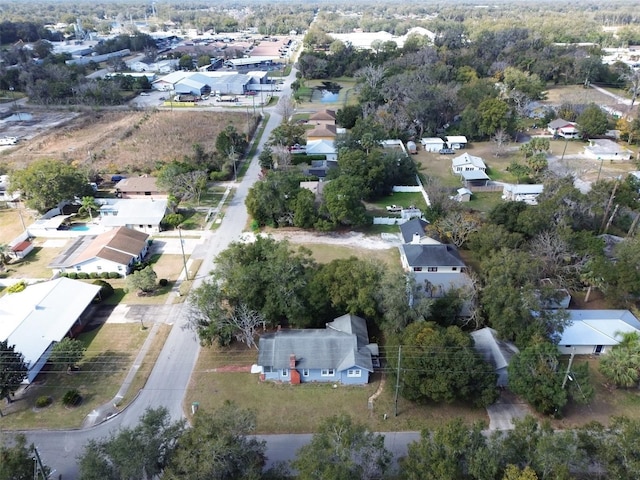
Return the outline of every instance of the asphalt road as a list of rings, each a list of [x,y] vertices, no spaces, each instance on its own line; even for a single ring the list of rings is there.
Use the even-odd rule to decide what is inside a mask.
[[[188,383],[200,349],[195,333],[186,327],[186,306],[180,310],[170,333],[145,386],[137,397],[123,412],[101,424],[86,430],[58,431],[40,431],[26,432],[28,439],[36,445],[45,464],[55,470],[54,479],[61,475],[65,480],[78,478],[77,457],[89,439],[106,437],[120,427],[134,426],[145,409],[163,407],[168,409],[173,419],[183,418],[183,402]],[[260,170],[256,156],[251,162],[249,169],[237,187],[235,195],[227,207],[226,213],[220,227],[213,232],[208,233],[206,256],[197,275],[194,286],[202,282],[213,268],[213,259],[233,241],[238,239],[247,224],[248,216],[244,203],[248,190],[258,178]],[[273,108],[257,150],[262,150],[273,129],[279,125],[281,118]],[[295,72],[291,78],[295,79]]]

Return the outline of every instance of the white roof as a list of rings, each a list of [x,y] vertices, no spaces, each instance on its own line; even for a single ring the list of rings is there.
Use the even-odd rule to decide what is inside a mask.
[[[477,168],[485,169],[486,166],[482,158],[465,153],[461,155],[452,159],[452,163],[453,167],[468,165],[472,165]]]
[[[319,139],[317,140],[311,140],[307,142],[306,149],[306,154],[333,154],[337,153],[333,140]]]
[[[467,140],[466,136],[446,136],[445,139],[446,137],[448,143],[468,143]]]
[[[543,184],[520,184],[516,185],[510,184],[504,184],[504,192],[510,192],[516,195],[529,195],[540,194],[543,192],[544,186]]]
[[[594,154],[631,153],[631,151],[621,146],[615,142],[611,140],[607,139],[589,139],[590,145],[585,146],[585,150],[588,150]]]
[[[100,286],[66,278],[59,278],[55,280],[31,285],[21,292],[3,295],[0,299],[0,340],[5,340],[24,356],[26,362],[32,369],[52,343],[62,340],[86,308],[93,300],[99,291]],[[39,371],[29,370],[28,380],[32,381]]]
[[[151,83],[160,83],[158,82],[174,84],[185,78],[189,77],[189,72],[180,71],[176,71],[168,74],[156,80]]]
[[[623,333],[635,332],[640,333],[640,321],[628,310],[566,310],[572,323],[563,332],[559,344],[560,346],[600,345],[609,346],[618,344]]]
[[[436,144],[443,145],[445,141],[438,137],[426,137],[421,139],[421,141],[422,145],[431,144]]]
[[[158,225],[166,213],[167,203],[167,199],[119,199],[115,200],[109,199],[100,207],[101,219],[100,221],[103,226],[109,226],[114,227],[132,225]]]

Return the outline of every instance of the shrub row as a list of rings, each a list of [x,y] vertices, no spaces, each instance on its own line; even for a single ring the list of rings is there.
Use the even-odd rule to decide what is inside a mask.
[[[101,273],[93,272],[89,273],[85,272],[61,272],[59,276],[68,278],[73,279],[99,279],[97,278],[106,279],[117,279],[121,277],[121,274],[117,272],[99,272]]]

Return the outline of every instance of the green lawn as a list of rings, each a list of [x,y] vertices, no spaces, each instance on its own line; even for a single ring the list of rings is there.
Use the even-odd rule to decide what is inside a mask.
[[[25,258],[11,263],[7,267],[7,272],[11,278],[25,278],[48,279],[54,274],[48,266],[51,262],[56,257],[62,252],[63,248],[45,248],[40,246],[34,248]]]
[[[461,417],[469,422],[480,419],[488,421],[485,410],[456,405],[416,405],[403,399],[399,400],[399,416],[393,417],[393,387],[387,379],[382,395],[375,401],[373,410],[368,409],[368,399],[379,387],[381,379],[380,374],[374,374],[372,382],[364,386],[347,386],[317,383],[294,386],[269,382],[261,383],[257,374],[248,374],[248,368],[257,360],[257,351],[239,345],[223,350],[213,347],[202,348],[185,401],[187,409],[195,401],[200,402],[200,409],[210,412],[220,407],[225,401],[230,400],[244,408],[249,408],[259,413],[257,421],[257,433],[302,433],[313,432],[324,419],[339,413],[349,414],[355,421],[363,423],[373,431],[392,431],[415,430],[438,425],[454,417]],[[224,366],[229,366],[245,368],[247,372],[225,372],[217,370]],[[383,419],[385,412],[388,416],[387,420]]]
[[[79,370],[71,374],[47,371],[43,371],[15,402],[8,406],[2,404],[3,412],[8,415],[0,419],[1,429],[35,429],[72,428],[79,427],[86,415],[98,406],[112,399],[120,387],[149,331],[140,329],[139,324],[105,324],[91,331],[81,334],[79,338],[87,347],[84,358],[79,365]],[[151,354],[145,361],[145,366],[138,371],[137,389],[144,384],[157,355],[168,333],[168,326],[166,331],[155,338]],[[60,402],[66,391],[77,388],[81,393],[84,401],[76,408],[67,408]],[[35,400],[41,396],[52,397],[53,403],[49,407],[42,409],[35,408]]]
[[[367,203],[367,207],[373,210],[378,210],[383,216],[387,216],[386,206],[391,205],[397,205],[403,207],[408,207],[412,205],[422,210],[426,210],[427,206],[422,193],[418,192],[392,192],[390,195]]]

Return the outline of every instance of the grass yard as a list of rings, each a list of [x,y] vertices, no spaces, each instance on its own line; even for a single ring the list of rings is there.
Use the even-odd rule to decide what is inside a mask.
[[[398,248],[390,248],[386,250],[376,250],[353,247],[337,245],[321,244],[304,244],[304,247],[309,249],[312,253],[313,258],[319,263],[328,263],[336,259],[345,259],[353,256],[363,260],[370,259],[375,262],[384,264],[388,267],[397,267],[399,270],[401,265]]]
[[[422,210],[426,210],[427,206],[422,193],[418,192],[392,192],[389,196],[367,203],[367,210],[379,211],[382,216],[389,216],[386,210],[386,206],[391,205],[397,205],[403,207],[407,207],[414,206]]]
[[[23,209],[5,208],[0,208],[0,244],[8,244],[20,234],[25,231],[24,230],[20,216],[21,214],[24,221],[24,225],[28,226],[30,224],[34,221],[33,215],[28,211]]]
[[[154,254],[149,260],[150,264],[157,275],[158,279],[164,278],[172,281],[176,280],[184,267],[182,255],[173,255],[164,253],[166,254]]]
[[[180,226],[183,230],[203,230],[206,225],[206,212],[204,211],[192,209],[191,208],[187,209],[179,208],[179,214],[183,215],[184,219]]]
[[[553,422],[554,428],[569,428],[581,425],[591,421],[597,421],[606,425],[611,417],[618,416],[623,416],[633,419],[640,419],[640,389],[616,389],[609,385],[598,369],[599,358],[587,356],[577,356],[574,362],[575,365],[582,363],[588,363],[592,382],[596,392],[596,396],[590,405],[585,406],[573,405],[566,409],[564,418]]]
[[[4,429],[26,429],[43,428],[47,429],[79,427],[86,415],[98,406],[112,399],[120,387],[150,330],[140,330],[138,323],[132,324],[105,324],[91,331],[82,334],[78,337],[87,347],[85,355],[79,366],[80,370],[72,374],[43,371],[37,378],[13,404],[2,408],[6,416],[0,419],[0,426]],[[138,389],[144,384],[170,330],[170,326],[162,326],[134,381],[133,389]],[[69,389],[78,389],[84,398],[82,402],[77,408],[66,408],[60,400]],[[53,401],[51,406],[41,409],[35,408],[35,400],[41,396],[50,396]]]
[[[471,195],[471,200],[464,205],[474,210],[482,212],[488,212],[494,207],[503,201],[501,197],[503,192],[478,192]]]
[[[11,278],[38,279],[49,279],[54,274],[47,266],[52,260],[62,252],[63,248],[45,248],[37,245],[24,259],[10,263],[7,267],[7,272]]]
[[[175,281],[168,281],[167,285],[163,287],[158,287],[156,291],[152,294],[143,296],[138,296],[137,292],[126,292],[126,279],[119,279],[107,280],[114,287],[114,294],[103,302],[108,305],[116,305],[120,303],[131,305],[142,305],[165,304],[175,283]]]
[[[349,414],[355,421],[364,423],[373,431],[419,430],[425,427],[439,425],[450,418],[461,417],[470,422],[479,419],[488,420],[484,409],[474,409],[452,405],[438,405],[418,406],[401,399],[399,403],[399,417],[393,416],[393,386],[386,382],[382,395],[375,401],[373,410],[367,409],[368,399],[379,387],[381,379],[380,374],[375,374],[371,383],[365,386],[340,386],[334,389],[332,384],[310,384],[295,386],[268,382],[261,383],[257,374],[248,373],[248,369],[257,359],[257,351],[241,346],[222,351],[214,347],[202,348],[185,401],[185,408],[195,401],[200,402],[200,409],[212,411],[220,407],[227,400],[233,401],[241,407],[251,409],[259,413],[257,421],[257,433],[302,433],[313,432],[322,421],[328,417],[340,413]],[[244,368],[247,372],[231,372],[223,371]],[[388,420],[382,419],[386,412]],[[231,366],[236,368],[220,368]]]

